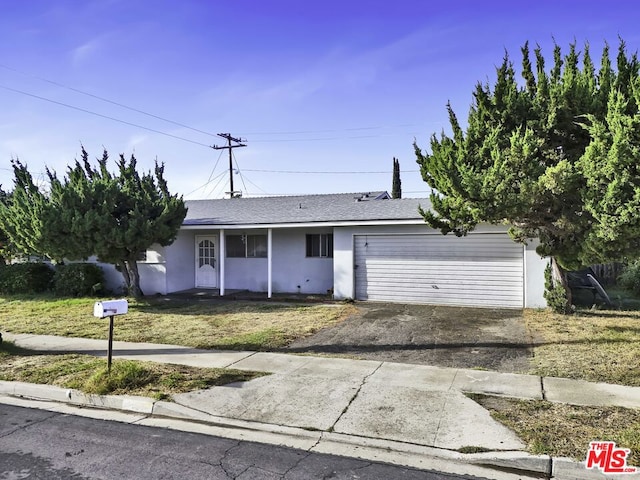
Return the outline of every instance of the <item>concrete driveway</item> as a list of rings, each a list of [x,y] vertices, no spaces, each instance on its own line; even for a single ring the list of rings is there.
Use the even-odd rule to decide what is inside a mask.
[[[491,309],[376,303],[356,303],[359,312],[338,325],[324,329],[312,336],[292,343],[285,351],[303,353],[335,354],[365,359],[460,368],[483,368],[502,372],[519,373],[528,372],[530,364],[532,340],[524,324],[521,310],[505,309]]]

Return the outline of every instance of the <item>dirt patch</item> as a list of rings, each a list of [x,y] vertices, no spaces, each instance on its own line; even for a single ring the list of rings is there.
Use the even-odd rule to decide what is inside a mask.
[[[398,304],[357,303],[358,312],[337,325],[323,329],[314,335],[294,342],[285,350],[291,352],[345,355],[366,359],[461,368],[480,368],[504,372],[521,373],[529,371],[532,357],[531,341],[520,310],[490,309]]]

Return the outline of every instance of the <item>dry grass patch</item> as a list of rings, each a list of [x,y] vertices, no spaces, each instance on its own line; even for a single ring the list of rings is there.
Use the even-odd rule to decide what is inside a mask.
[[[488,409],[493,417],[514,431],[527,445],[529,453],[568,457],[578,460],[585,460],[590,440],[615,441],[619,447],[631,449],[628,465],[640,465],[640,411],[618,407],[587,407],[553,403],[545,401],[528,401],[469,394],[469,397]]]
[[[130,301],[128,314],[115,319],[114,340],[174,344],[207,349],[215,348],[232,349],[270,350],[286,346],[293,340],[313,334],[320,329],[337,323],[356,311],[355,306],[344,304],[304,304],[236,301],[168,300],[160,298],[141,301]],[[0,297],[0,308],[2,312],[1,329],[15,333],[44,334],[103,339],[107,337],[108,321],[92,317],[93,305],[96,299],[58,299],[47,297]]]
[[[240,381],[247,381],[265,374],[228,369],[210,368],[197,368],[180,365],[114,359],[111,372],[107,372],[106,360],[87,355],[71,354],[57,355],[44,355],[16,347],[11,342],[4,342],[0,347],[0,380],[53,385],[65,388],[72,388],[86,393],[139,395],[161,399],[168,399],[172,394],[187,392]]]
[[[533,362],[534,368],[530,373],[543,376],[561,377],[636,386],[640,386],[640,312],[632,311],[597,311],[581,310],[571,315],[559,315],[546,310],[526,310],[524,314],[526,325],[532,335],[535,346]]]

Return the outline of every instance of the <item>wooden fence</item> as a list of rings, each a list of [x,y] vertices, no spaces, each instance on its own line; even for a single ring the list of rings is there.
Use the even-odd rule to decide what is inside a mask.
[[[612,263],[608,264],[603,264],[591,265],[591,267],[595,273],[597,278],[605,285],[614,285],[617,278],[624,269],[624,264],[620,263]]]

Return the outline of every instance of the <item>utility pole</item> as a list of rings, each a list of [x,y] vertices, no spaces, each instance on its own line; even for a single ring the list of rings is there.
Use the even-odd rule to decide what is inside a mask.
[[[248,145],[241,142],[246,142],[246,139],[236,138],[232,137],[230,133],[219,133],[218,136],[227,140],[227,145],[223,146],[219,146],[215,145],[211,147],[217,150],[224,149],[228,149],[229,153],[229,166],[230,188],[230,198],[233,198],[237,196],[240,196],[241,192],[237,192],[234,190],[233,179],[232,148],[244,147]],[[233,141],[236,144],[232,144]]]

